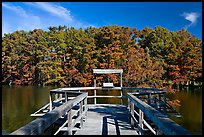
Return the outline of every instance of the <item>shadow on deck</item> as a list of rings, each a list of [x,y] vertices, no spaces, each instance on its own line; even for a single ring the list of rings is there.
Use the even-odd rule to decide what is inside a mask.
[[[128,116],[127,118],[128,113],[127,106],[123,105],[107,104],[99,104],[97,105],[89,105],[88,108],[89,108],[87,112],[86,119],[86,120],[83,127],[80,129],[76,131],[75,135],[137,135],[137,133],[135,129],[131,128],[131,126],[128,121]]]

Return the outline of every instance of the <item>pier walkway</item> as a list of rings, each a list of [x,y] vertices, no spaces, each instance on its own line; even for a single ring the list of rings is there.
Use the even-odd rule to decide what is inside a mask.
[[[131,128],[131,125],[129,124],[127,115],[128,113],[127,106],[123,105],[105,104],[101,104],[96,105],[88,105],[88,109],[85,122],[82,128],[75,133],[75,135],[137,135],[137,133],[135,129]]]

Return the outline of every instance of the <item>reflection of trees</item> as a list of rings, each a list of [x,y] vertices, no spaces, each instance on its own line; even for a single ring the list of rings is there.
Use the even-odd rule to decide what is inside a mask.
[[[201,133],[202,129],[198,127],[202,127],[202,93],[201,89],[198,89],[194,91],[193,90],[189,90],[189,92],[183,91],[185,90],[178,92],[173,93],[175,94],[169,95],[166,97],[170,96],[171,98],[171,100],[175,100],[175,99],[180,101],[180,105],[182,106],[176,106],[176,110],[183,116],[181,118],[177,118],[173,117],[172,119],[176,121],[177,123],[181,125],[187,129],[196,133]],[[192,93],[195,92],[200,95],[199,96]]]
[[[2,92],[2,125],[4,130],[4,128],[6,129],[10,132],[11,132],[23,126],[34,119],[33,117],[30,117],[31,112],[32,113],[44,105],[49,101],[48,96],[48,92],[45,92],[50,90],[48,88],[44,88],[44,92],[42,90],[38,91],[36,88],[34,92],[34,90],[32,86],[24,87],[15,86],[13,87],[3,87]]]

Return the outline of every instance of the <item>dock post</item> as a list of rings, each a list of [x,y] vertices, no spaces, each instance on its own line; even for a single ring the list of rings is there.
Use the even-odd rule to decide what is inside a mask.
[[[139,124],[140,128],[142,131],[143,132],[139,132],[141,136],[143,133],[144,128],[143,125],[144,114],[141,109],[139,109]]]
[[[134,128],[134,121],[132,116],[134,116],[134,103],[132,102],[130,102],[130,109],[131,121],[130,120],[131,124],[131,127]]]
[[[59,97],[61,101],[60,101],[62,104],[62,92],[61,94],[60,92]]]
[[[88,116],[87,115],[87,111],[86,111],[87,109],[87,96],[84,100],[84,109],[86,112],[85,112],[85,116]],[[87,117],[85,117],[85,118],[86,118]]]
[[[94,89],[95,87],[94,92],[94,104],[96,104],[96,74],[94,74]]]
[[[72,135],[72,130],[70,126],[72,125],[72,119],[71,112],[71,108],[67,113],[67,120],[68,124],[67,122],[68,126],[67,129],[68,127],[67,134],[68,135]]]
[[[94,104],[96,104],[96,90],[94,90]]]
[[[50,104],[50,111],[52,111],[52,93],[49,94]]]
[[[68,96],[66,91],[65,93],[65,102],[69,101],[68,100]]]
[[[130,99],[128,97],[128,107],[127,105],[128,112],[130,112]],[[128,120],[129,122],[131,118],[130,113],[128,115]]]
[[[83,109],[83,101],[80,102],[79,111],[79,116],[82,115]],[[81,117],[80,122],[81,129],[83,126],[83,117]]]

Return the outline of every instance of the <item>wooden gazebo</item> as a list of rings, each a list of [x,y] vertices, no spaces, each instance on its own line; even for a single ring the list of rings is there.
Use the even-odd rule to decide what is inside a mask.
[[[122,77],[123,69],[93,69],[94,79],[94,87],[96,87],[96,74],[112,74],[116,73],[120,74],[120,88],[122,88]],[[103,83],[103,87],[114,87],[113,83]]]

